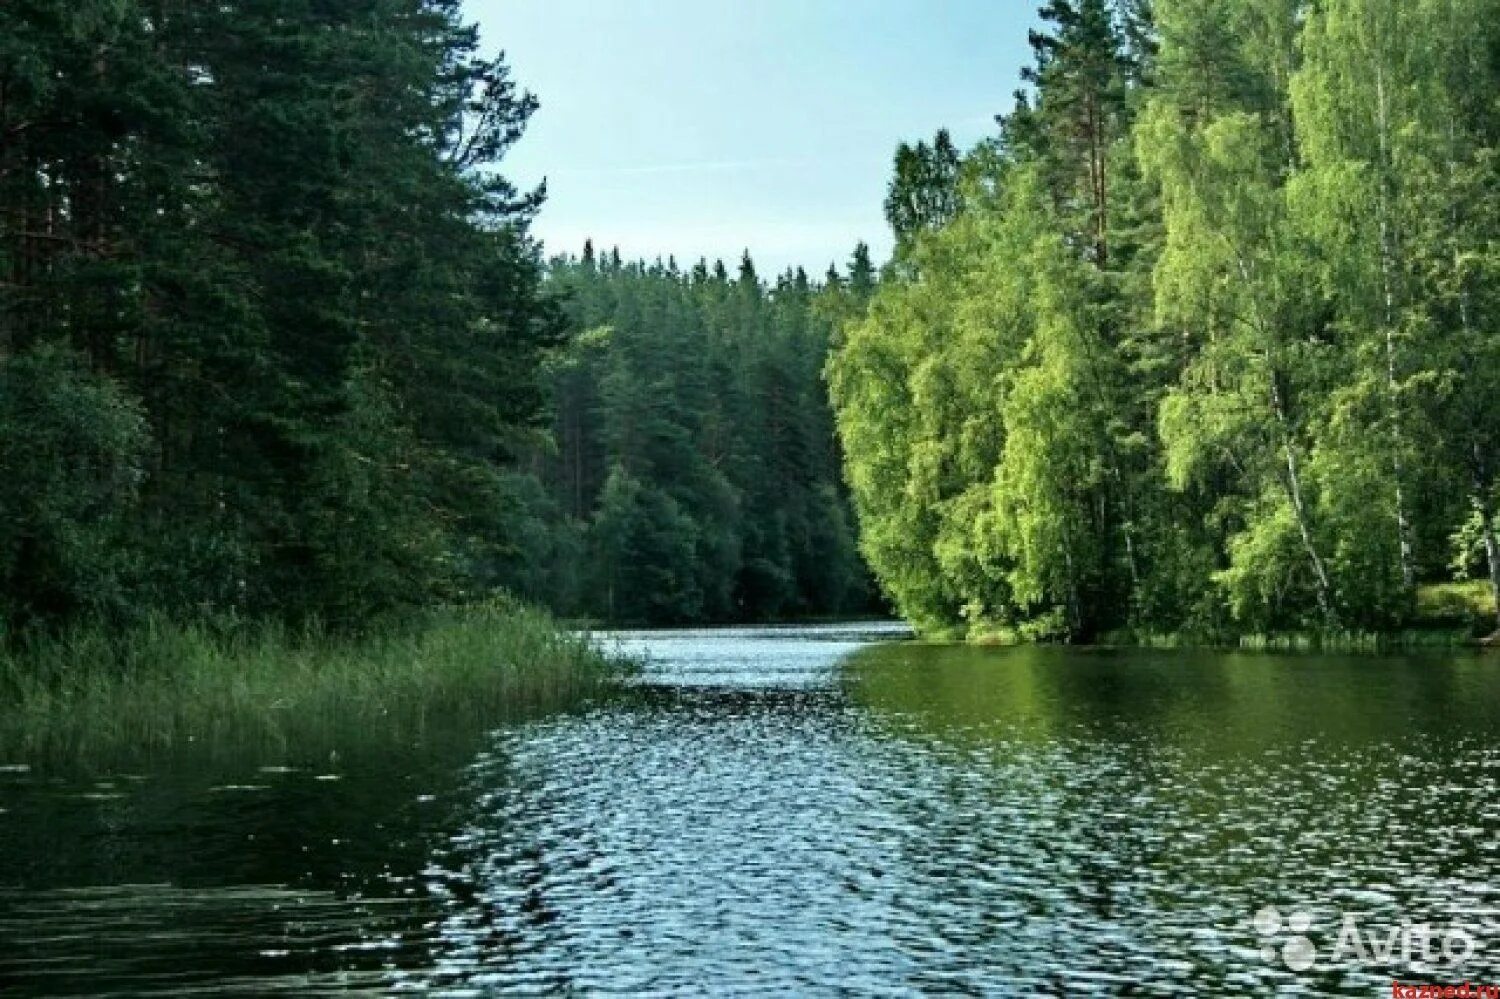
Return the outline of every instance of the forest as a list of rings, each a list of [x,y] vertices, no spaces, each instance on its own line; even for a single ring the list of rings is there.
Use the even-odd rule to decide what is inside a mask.
[[[1050,0],[1030,41],[1035,57],[996,137],[961,153],[946,133],[899,150],[886,209],[899,244],[866,314],[846,328],[827,368],[865,555],[902,614],[927,631],[1067,641],[1389,633],[1443,614],[1445,602],[1485,609],[1491,631],[1500,572],[1496,511],[1500,459],[1500,2],[1489,0]]]
[[[897,150],[885,207],[896,251],[882,266],[862,243],[843,267],[760,276],[753,263],[631,261],[590,245],[549,257],[529,230],[547,192],[517,189],[499,169],[538,105],[464,20],[460,0],[291,0],[203,5],[180,0],[26,0],[0,9],[0,613],[9,637],[84,624],[117,632],[150,619],[271,621],[357,630],[390,614],[515,596],[577,621],[634,624],[801,619],[896,610],[925,632],[1045,640],[1394,632],[1451,603],[1492,615],[1500,574],[1500,183],[1500,0],[1052,0],[1043,6],[1023,87],[991,138],[960,151],[947,131]]]
[[[34,0],[0,10],[0,623],[14,637],[83,622],[117,632],[161,613],[176,621],[234,617],[359,629],[386,614],[513,593],[575,618],[632,624],[834,615],[870,606],[873,588],[858,552],[821,372],[832,331],[873,293],[875,266],[860,247],[848,273],[814,284],[799,270],[763,282],[747,254],[739,267],[624,264],[617,252],[548,261],[528,230],[546,191],[517,189],[496,169],[538,105],[497,58],[485,58],[457,0],[198,3]]]
[[[565,333],[527,229],[542,192],[516,190],[491,168],[519,136],[536,101],[513,83],[503,62],[478,56],[476,31],[461,22],[459,0],[226,3],[34,0],[0,9],[0,511],[0,609],[11,630],[84,619],[120,627],[154,609],[184,618],[219,613],[352,623],[389,608],[455,600],[500,583],[499,568],[517,541],[505,508],[504,469],[545,422],[541,359]]]
[[[844,274],[833,268],[815,285],[801,268],[782,273],[768,287],[747,252],[732,277],[723,263],[622,263],[618,252],[555,258],[548,266],[548,285],[563,304],[570,336],[545,364],[554,416],[552,432],[522,464],[517,490],[529,542],[518,558],[517,591],[574,619],[637,623],[792,620],[867,612],[877,598],[859,553],[822,373],[834,329],[862,311],[874,289],[876,272],[865,244],[858,244]]]

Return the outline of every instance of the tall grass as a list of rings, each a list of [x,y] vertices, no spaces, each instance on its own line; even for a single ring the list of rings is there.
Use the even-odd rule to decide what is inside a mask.
[[[0,759],[131,754],[205,745],[260,743],[295,748],[299,754],[335,753],[354,744],[410,743],[451,728],[472,729],[506,719],[569,706],[608,687],[620,671],[579,637],[562,633],[546,615],[506,603],[436,610],[353,637],[332,634],[316,626],[294,629],[272,622],[177,623],[157,616],[121,636],[82,626],[59,635],[16,642],[0,650]]]

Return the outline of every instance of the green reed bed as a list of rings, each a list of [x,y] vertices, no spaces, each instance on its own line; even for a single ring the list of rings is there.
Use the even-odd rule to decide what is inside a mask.
[[[352,744],[411,743],[448,729],[467,729],[572,706],[610,687],[622,670],[540,612],[500,602],[486,605],[435,610],[352,637],[313,626],[296,629],[270,622],[179,623],[156,617],[121,635],[80,627],[56,636],[14,642],[0,650],[0,762],[41,756],[110,754],[256,742],[295,749],[299,754],[338,752]]]

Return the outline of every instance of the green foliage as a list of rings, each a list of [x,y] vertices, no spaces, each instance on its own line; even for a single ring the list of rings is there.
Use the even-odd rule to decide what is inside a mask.
[[[1464,582],[1435,584],[1418,587],[1416,617],[1420,623],[1430,626],[1462,626],[1479,633],[1485,633],[1493,627],[1496,610],[1495,594],[1487,579]]]
[[[1102,633],[1202,636],[1393,632],[1419,619],[1418,583],[1443,578],[1456,544],[1461,573],[1485,571],[1500,590],[1500,546],[1496,534],[1500,338],[1496,335],[1497,125],[1494,89],[1497,0],[1328,0],[1159,0],[1151,5],[1072,0],[1044,4],[1028,83],[997,141],[982,143],[958,164],[964,198],[952,218],[918,226],[894,215],[902,260],[863,312],[847,313],[828,374],[865,551],[880,583],[904,613],[930,632],[965,624],[972,635],[1086,640]],[[919,190],[916,152],[904,148],[891,192]]]
[[[150,435],[140,407],[109,380],[90,374],[77,357],[64,350],[37,349],[0,369],[0,530],[0,622],[18,625],[37,617],[76,614],[116,616],[124,612],[129,565],[124,530],[139,501]]]
[[[786,272],[767,288],[746,255],[737,278],[702,261],[686,274],[672,264],[623,264],[614,253],[601,261],[588,245],[580,259],[558,258],[551,263],[550,284],[563,296],[571,339],[548,359],[555,412],[551,440],[533,450],[530,463],[539,501],[536,534],[567,539],[549,554],[548,580],[533,579],[524,590],[562,613],[614,622],[663,623],[837,615],[864,610],[870,599],[842,488],[832,418],[819,374],[834,316],[850,314],[875,281],[867,250],[857,251],[850,274],[819,288],[799,272]]]
[[[1500,591],[1500,78],[1500,0],[1048,0],[1031,41],[1035,62],[1000,134],[962,155],[947,134],[898,150],[886,204],[897,258],[881,271],[864,243],[819,285],[797,270],[764,280],[753,264],[622,263],[618,251],[542,262],[527,229],[543,193],[516,190],[497,169],[537,106],[498,60],[482,58],[457,0],[206,5],[185,0],[29,0],[0,7],[0,606],[8,635],[53,633],[80,619],[115,628],[155,613],[358,624],[377,614],[512,590],[571,615],[650,623],[839,614],[872,605],[862,554],[888,597],[923,629],[1086,641],[1103,634],[1359,634],[1403,628],[1429,612],[1421,586],[1474,575]]]
[[[939,129],[930,147],[924,140],[912,145],[901,143],[895,155],[893,174],[884,206],[885,216],[897,238],[899,248],[904,248],[912,237],[922,230],[939,228],[953,219],[963,205],[960,187],[960,155],[947,129]]]
[[[480,57],[457,0],[206,5],[178,0],[9,3],[0,12],[0,447],[0,610],[16,628],[150,611],[320,617],[345,628],[388,609],[478,597],[517,577],[516,460],[545,426],[541,357],[559,341],[562,317],[543,291],[541,261],[525,230],[541,194],[516,191],[495,169],[537,105],[498,61]]]
[[[694,619],[701,613],[703,596],[696,585],[694,564],[696,525],[671,496],[652,486],[643,485],[617,465],[607,479],[590,533],[591,548],[599,571],[597,605],[602,607],[608,620],[634,622]]]

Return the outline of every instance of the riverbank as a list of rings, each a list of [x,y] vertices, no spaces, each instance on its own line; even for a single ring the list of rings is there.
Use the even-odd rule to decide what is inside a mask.
[[[1418,588],[1414,613],[1409,625],[1387,631],[1338,631],[1316,630],[1206,634],[1155,632],[1145,629],[1120,629],[1101,636],[1093,645],[1166,649],[1225,648],[1265,651],[1297,651],[1318,650],[1344,652],[1433,649],[1496,648],[1500,635],[1495,629],[1495,598],[1487,581],[1422,585]],[[921,632],[926,640],[997,646],[1021,645],[1047,641],[1021,627],[981,622],[969,628],[954,627]]]
[[[86,627],[0,651],[0,763],[42,758],[112,756],[260,743],[307,757],[344,753],[361,746],[417,741],[445,729],[481,729],[506,719],[566,708],[608,688],[621,670],[579,637],[565,633],[545,614],[504,601],[482,605],[432,610],[354,638],[313,627],[298,630],[270,622],[179,623],[156,617],[118,637]]]

